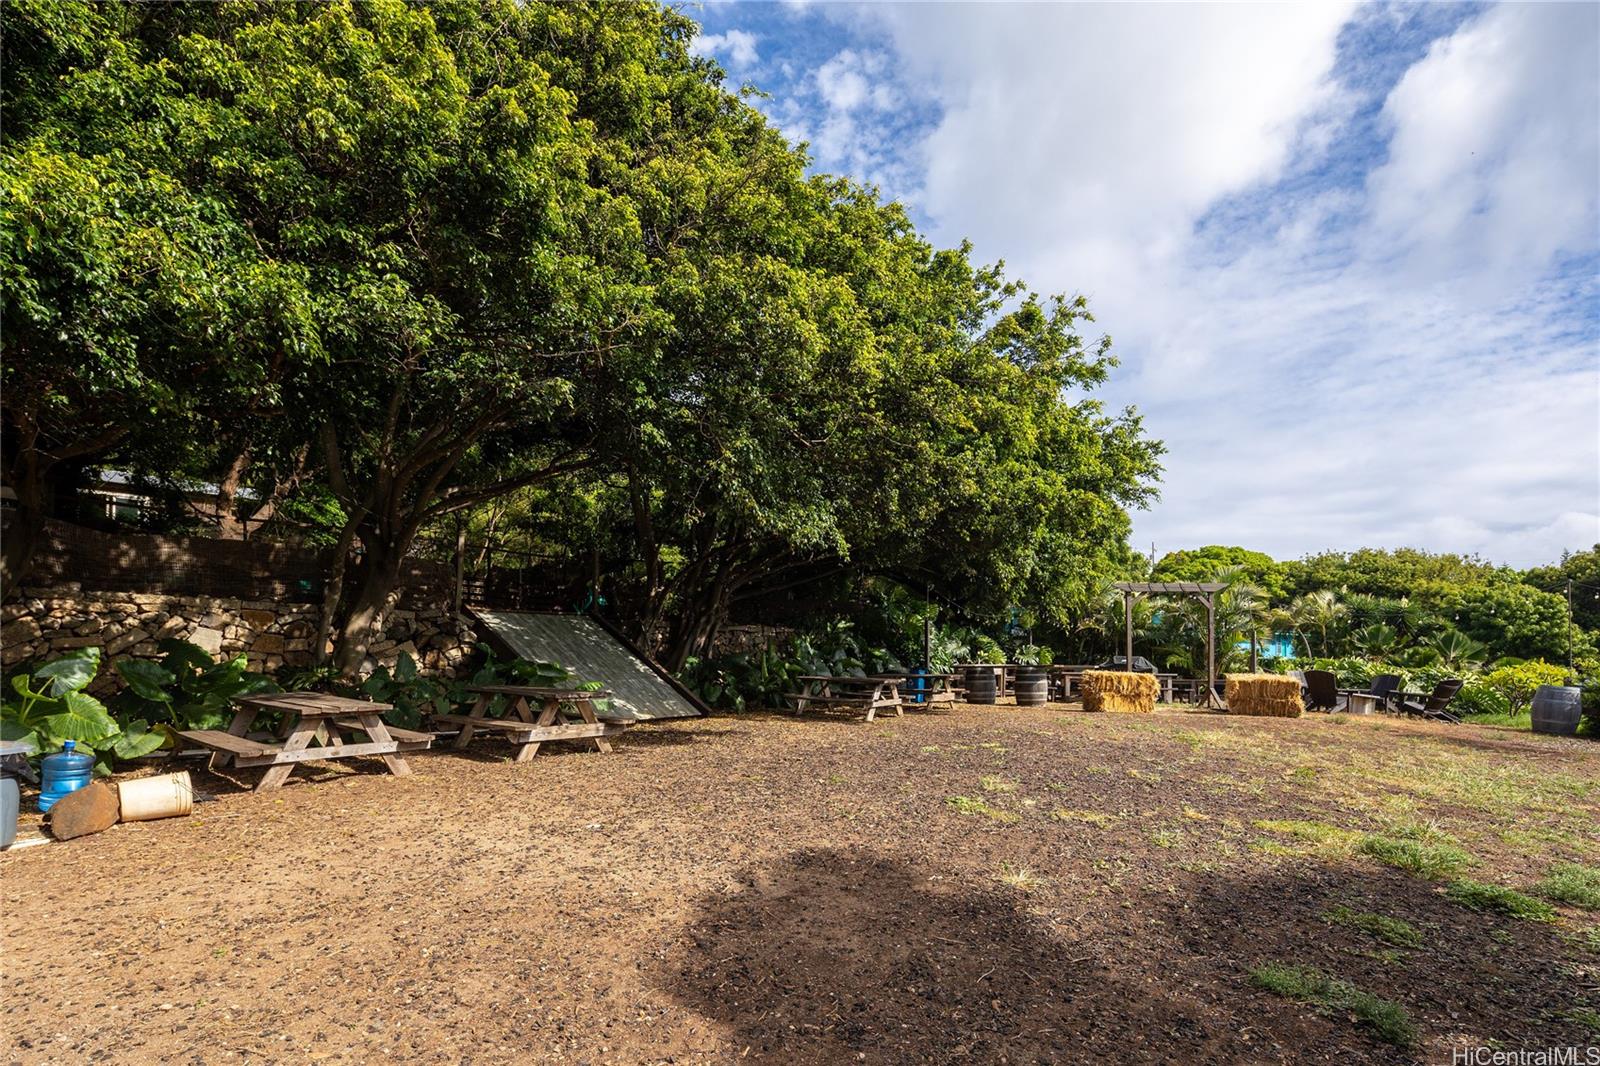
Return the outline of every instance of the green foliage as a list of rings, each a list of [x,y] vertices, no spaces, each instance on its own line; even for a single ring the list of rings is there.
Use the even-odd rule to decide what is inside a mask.
[[[0,738],[31,743],[39,757],[61,750],[67,740],[74,741],[76,748],[97,757],[96,773],[109,772],[112,758],[133,759],[162,747],[166,737],[140,718],[118,724],[100,701],[84,691],[100,671],[101,650],[84,647],[33,669],[11,673],[0,709]]]
[[[401,653],[393,670],[380,664],[361,685],[360,692],[378,702],[391,704],[393,709],[383,713],[384,720],[402,728],[415,729],[421,726],[426,715],[434,714],[450,714],[455,706],[469,701],[463,685],[421,675],[413,658],[407,653]]]
[[[1385,942],[1399,947],[1416,948],[1423,944],[1422,932],[1404,920],[1372,912],[1361,911],[1340,904],[1332,907],[1325,913],[1324,918],[1331,923],[1360,930]]]
[[[1452,628],[1445,628],[1425,641],[1425,646],[1435,653],[1439,665],[1447,669],[1463,670],[1473,667],[1483,662],[1488,650],[1487,646]]]
[[[1471,856],[1454,845],[1441,840],[1415,839],[1402,836],[1379,834],[1369,834],[1360,841],[1359,850],[1380,861],[1420,877],[1434,879],[1450,875],[1471,862]]]
[[[112,664],[126,686],[112,701],[112,708],[120,719],[142,718],[176,730],[225,728],[232,716],[230,701],[239,696],[281,691],[268,676],[248,671],[246,657],[241,654],[231,659],[215,660],[203,649],[187,641],[168,639],[157,645],[163,656],[159,661],[124,658]]]
[[[1149,575],[1150,581],[1212,581],[1220,570],[1236,570],[1267,599],[1276,601],[1284,598],[1287,590],[1286,564],[1278,563],[1266,554],[1235,546],[1210,545],[1196,549],[1171,552],[1161,558]]]
[[[1409,1048],[1417,1042],[1418,1034],[1406,1011],[1399,1005],[1382,999],[1311,967],[1268,964],[1253,969],[1250,974],[1251,984],[1275,994],[1314,1006],[1331,1014],[1347,1014],[1374,1031],[1384,1041],[1401,1048]]]
[[[1572,584],[1573,619],[1579,627],[1590,632],[1600,631],[1600,543],[1588,550],[1563,553],[1560,564],[1530,569],[1522,577],[1530,585],[1545,592],[1566,598],[1569,580]]]
[[[1455,879],[1446,886],[1446,895],[1454,901],[1475,910],[1496,913],[1519,919],[1551,923],[1558,916],[1550,904],[1504,886],[1489,884],[1468,879]]]
[[[1600,869],[1575,863],[1559,863],[1552,867],[1546,876],[1534,889],[1538,894],[1555,901],[1588,910],[1600,910]]]
[[[863,651],[852,626],[841,621],[810,633],[797,635],[780,644],[755,651],[725,655],[709,660],[690,660],[681,677],[708,705],[740,711],[761,707],[778,708],[784,706],[784,695],[802,690],[801,676],[865,676],[869,660],[876,673],[901,668],[884,650]]]
[[[1317,590],[1344,590],[1394,599],[1412,596],[1421,588],[1428,585],[1457,586],[1476,585],[1493,578],[1501,572],[1491,564],[1475,557],[1450,554],[1438,554],[1412,549],[1363,549],[1352,552],[1327,552],[1284,564],[1292,594],[1302,594]]]
[[[1529,706],[1538,688],[1544,685],[1564,685],[1568,677],[1566,668],[1541,661],[1497,668],[1483,677],[1483,684],[1505,699],[1510,715],[1520,715]]]

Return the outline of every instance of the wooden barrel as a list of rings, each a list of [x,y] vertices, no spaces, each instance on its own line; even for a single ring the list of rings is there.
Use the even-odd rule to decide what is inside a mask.
[[[1020,706],[1034,706],[1046,704],[1048,697],[1048,671],[1047,667],[1022,665],[1017,668],[1014,689],[1016,704]]]
[[[1533,732],[1561,735],[1574,735],[1581,716],[1581,691],[1579,687],[1546,685],[1539,687],[1532,701],[1532,728]]]
[[[965,673],[965,682],[968,702],[976,704],[993,704],[997,702],[997,683],[995,669],[988,667],[968,667]]]

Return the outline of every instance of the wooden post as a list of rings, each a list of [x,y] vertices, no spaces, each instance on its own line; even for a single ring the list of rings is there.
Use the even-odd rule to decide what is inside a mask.
[[[459,616],[462,610],[464,594],[463,590],[464,578],[464,557],[467,537],[465,524],[458,522],[455,553],[453,610],[453,614]]]
[[[923,668],[932,674],[931,657],[931,650],[933,623],[931,617],[925,619],[924,626],[924,655]]]
[[[1131,592],[1124,591],[1125,613],[1125,671],[1133,672],[1133,614],[1132,607],[1133,597]]]
[[[1207,611],[1208,636],[1207,649],[1207,679],[1206,686],[1207,706],[1217,706],[1219,702],[1215,692],[1215,640],[1214,593],[1207,593],[1205,599]]]
[[[1259,672],[1257,634],[1252,627],[1250,635],[1250,672],[1255,673]]]

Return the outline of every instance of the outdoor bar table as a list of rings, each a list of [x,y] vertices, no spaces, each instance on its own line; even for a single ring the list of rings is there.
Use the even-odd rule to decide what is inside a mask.
[[[400,752],[430,748],[433,735],[386,725],[381,716],[391,705],[315,692],[290,692],[235,697],[236,711],[227,730],[185,730],[180,735],[212,751],[211,769],[222,769],[231,760],[236,768],[268,767],[254,791],[264,791],[280,787],[299,763],[379,755],[392,775],[405,776],[412,772]],[[247,735],[258,714],[272,710],[285,714],[278,744],[248,739]],[[362,733],[368,738],[364,743],[353,738]]]

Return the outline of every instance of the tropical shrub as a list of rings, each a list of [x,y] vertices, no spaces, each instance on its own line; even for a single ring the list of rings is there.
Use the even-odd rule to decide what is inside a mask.
[[[1509,706],[1509,714],[1520,715],[1527,708],[1539,687],[1545,685],[1565,685],[1569,674],[1566,668],[1540,660],[1511,666],[1501,666],[1483,677],[1484,684],[1504,698]]]
[[[220,661],[192,642],[168,639],[157,645],[163,656],[160,660],[124,658],[112,664],[126,686],[110,703],[118,719],[143,718],[176,730],[225,728],[232,715],[230,701],[239,696],[280,691],[279,687],[269,676],[249,671],[243,654]]]
[[[101,652],[97,647],[73,651],[30,671],[18,671],[10,676],[7,695],[0,704],[0,738],[31,743],[39,757],[61,750],[68,739],[79,749],[96,756],[96,773],[109,773],[111,758],[131,759],[156,751],[167,737],[141,718],[118,723],[99,700],[84,691],[99,672]]]

